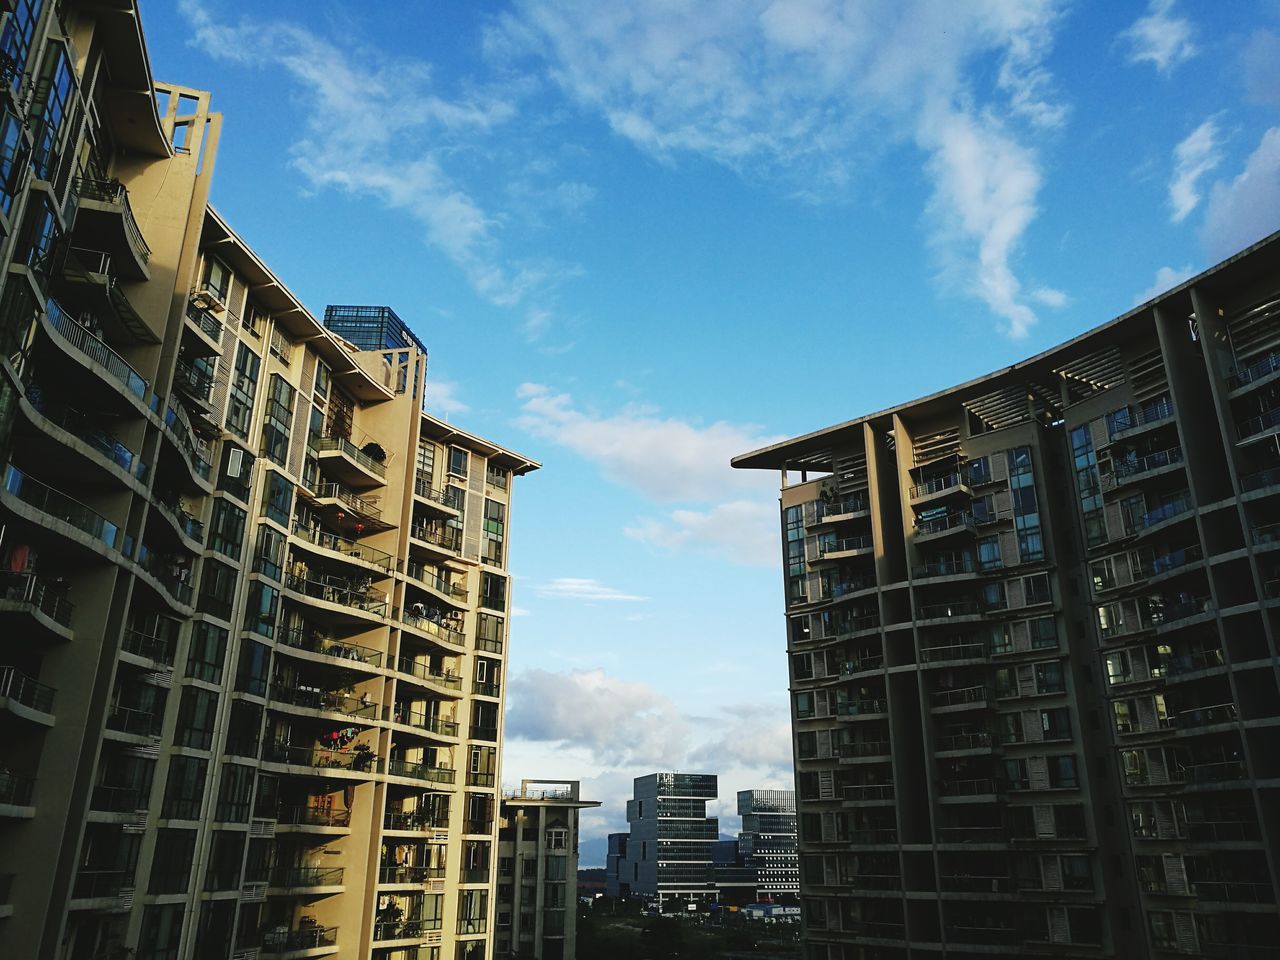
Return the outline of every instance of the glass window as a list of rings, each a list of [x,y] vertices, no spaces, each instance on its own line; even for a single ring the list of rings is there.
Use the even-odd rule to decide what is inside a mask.
[[[237,569],[212,558],[206,558],[202,565],[200,592],[197,604],[199,611],[224,619],[230,619],[237,580]]]
[[[241,555],[247,512],[224,498],[217,498],[214,503],[207,542],[209,548],[233,560],[239,560]]]
[[[266,692],[271,654],[270,648],[263,644],[252,640],[247,640],[242,643],[237,671],[236,690],[263,696]]]
[[[979,564],[983,570],[987,570],[1001,567],[1001,555],[998,535],[979,539],[977,544]]]
[[[163,905],[149,905],[144,908],[142,924],[135,956],[137,960],[178,960],[183,919],[186,908],[184,903]]]
[[[208,763],[206,759],[181,755],[171,756],[165,794],[162,806],[162,816],[168,819],[196,820],[200,818],[200,810],[204,794]]]
[[[505,507],[503,503],[485,498],[484,505],[483,537],[484,543],[483,556],[484,562],[499,566],[503,565],[503,553],[505,534]]]
[[[1058,645],[1056,622],[1053,617],[1044,617],[1029,621],[1027,625],[1032,649],[1056,649]]]
[[[226,424],[227,429],[243,440],[248,440],[252,414],[252,410],[261,363],[260,358],[243,342],[238,344],[235,366],[230,386]]]
[[[58,164],[61,132],[75,88],[71,65],[64,46],[55,41],[48,46],[43,74],[39,81],[31,111],[31,117],[34,128],[34,145],[32,160],[36,179],[52,181]]]
[[[1047,758],[1050,786],[1057,788],[1075,788],[1079,787],[1075,757],[1069,754],[1067,755],[1055,756]]]
[[[1035,663],[1035,675],[1038,693],[1042,694],[1051,693],[1062,693],[1065,689],[1060,661],[1054,660]]]
[[[27,151],[26,141],[23,135],[23,124],[12,112],[5,110],[0,121],[0,210],[7,218],[12,212],[13,202],[22,184],[22,178],[26,167]]]
[[[251,767],[234,763],[223,763],[219,797],[215,819],[220,822],[247,822],[249,818],[250,804],[253,792],[255,770]]]
[[[1052,595],[1049,576],[1046,572],[1023,578],[1024,602],[1028,605],[1052,602]]]
[[[293,484],[281,474],[268,470],[264,484],[263,516],[283,526],[288,526],[292,510]]]
[[[216,684],[221,683],[228,639],[228,631],[203,621],[193,621],[186,676]]]
[[[272,527],[263,524],[259,526],[257,543],[255,551],[254,570],[278,582],[283,580],[283,564],[285,555],[286,543],[284,534]]]
[[[250,584],[248,602],[246,606],[243,629],[270,639],[274,636],[279,606],[280,591],[267,583],[256,580]]]
[[[147,892],[151,894],[171,894],[186,893],[190,877],[190,870],[193,863],[196,831],[163,828],[156,831],[156,840]]]
[[[468,475],[469,467],[469,452],[465,449],[458,447],[449,447],[449,474],[466,479]]]
[[[506,577],[485,571],[481,575],[481,598],[480,605],[488,609],[501,610],[505,609],[506,599]]]
[[[264,413],[261,450],[261,454],[281,466],[286,466],[289,448],[289,434],[293,413],[294,398],[296,391],[280,374],[272,374],[269,381],[269,390]]]
[[[196,749],[207,750],[211,748],[217,723],[218,693],[201,688],[192,686],[183,687],[179,708],[176,736],[177,745]]]

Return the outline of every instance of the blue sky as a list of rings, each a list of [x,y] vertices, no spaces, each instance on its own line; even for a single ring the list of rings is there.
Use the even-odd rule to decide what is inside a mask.
[[[933,391],[1030,355],[1098,324],[1280,227],[1280,2],[1148,3],[700,0],[379,3],[377,18],[331,0],[282,0],[250,7],[228,0],[143,4],[144,22],[157,79],[211,90],[225,121],[213,202],[315,312],[330,302],[391,303],[431,348],[429,408],[546,464],[516,489],[511,567],[516,578],[504,777],[574,777],[607,806],[583,822],[589,838],[620,827],[631,777],[662,768],[721,773],[721,811],[740,787],[790,785],[790,767],[775,478],[729,471],[730,455]]]

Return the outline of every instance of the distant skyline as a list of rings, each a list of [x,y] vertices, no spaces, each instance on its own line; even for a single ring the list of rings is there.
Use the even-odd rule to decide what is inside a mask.
[[[732,833],[737,789],[792,786],[775,478],[729,470],[731,455],[937,390],[1019,360],[1107,320],[1280,227],[1280,2],[1082,4],[1034,0],[974,3],[798,0],[669,0],[624,5],[555,0],[485,4],[446,0],[355,8],[329,0],[284,0],[251,8],[226,0],[141,5],[156,79],[210,90],[225,119],[212,202],[318,316],[327,303],[388,303],[431,349],[428,409],[546,464],[515,489],[511,566],[515,579],[504,778],[573,778],[604,807],[583,814],[583,846],[624,827],[632,777],[669,769],[719,774],[722,796],[710,811]],[[945,328],[947,353],[930,348]]]

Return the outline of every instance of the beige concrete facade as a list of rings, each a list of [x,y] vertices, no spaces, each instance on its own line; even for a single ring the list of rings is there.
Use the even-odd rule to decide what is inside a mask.
[[[1273,236],[1151,302],[1050,351],[979,380],[735,458],[735,467],[782,470],[781,505],[806,957],[815,960],[961,956],[1270,958],[1279,939],[1280,790],[1273,731],[1280,722],[1280,569],[1276,557],[1280,493],[1280,235]]]
[[[522,780],[519,790],[504,791],[500,804],[494,957],[499,960],[574,960],[576,952],[577,891],[579,811],[601,805],[599,801],[581,800],[579,781]]]
[[[7,956],[77,960],[252,960],[329,956],[408,960],[479,958],[490,955],[504,672],[510,593],[506,566],[513,482],[537,463],[423,412],[428,357],[417,340],[360,351],[311,314],[207,202],[220,126],[207,93],[153,83],[135,5],[17,0],[2,27],[6,153],[0,212],[5,270],[0,298],[0,455],[0,560],[0,931]]]

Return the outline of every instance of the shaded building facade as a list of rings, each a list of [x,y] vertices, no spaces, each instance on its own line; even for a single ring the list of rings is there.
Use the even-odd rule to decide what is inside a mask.
[[[1280,234],[1093,331],[988,377],[734,458],[734,466],[782,472],[781,515],[806,951],[815,960],[983,955],[1259,958],[1272,956],[1280,933],[1275,869],[1280,848],[1280,808],[1271,729],[1279,722],[1280,553]]]

